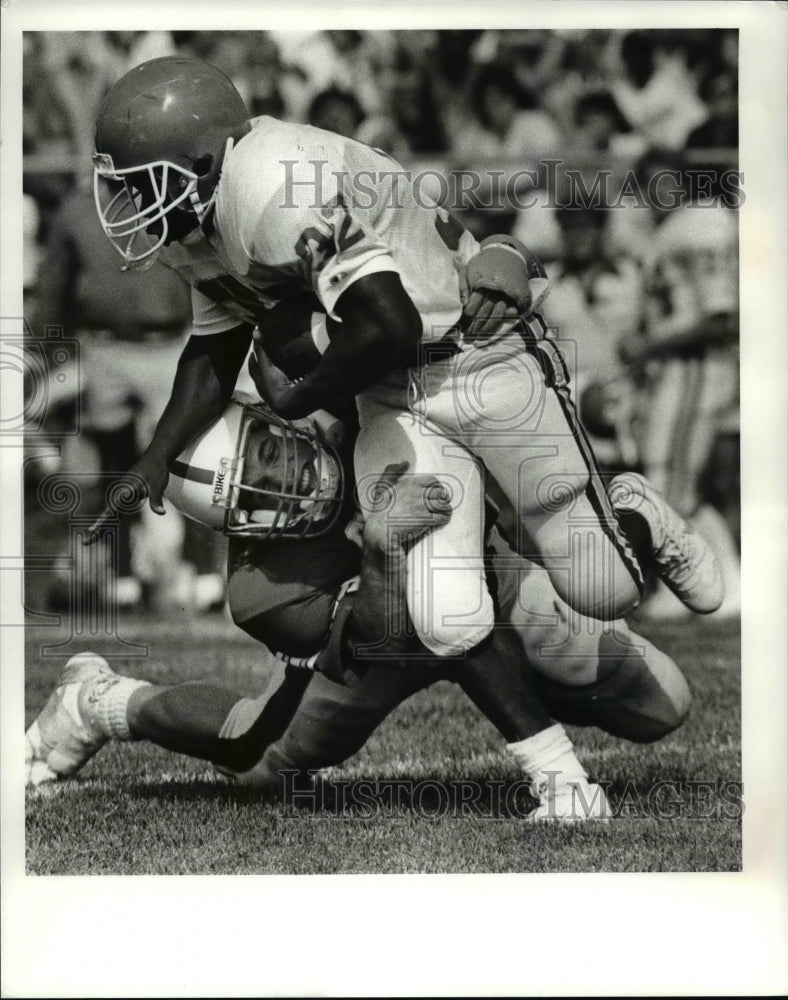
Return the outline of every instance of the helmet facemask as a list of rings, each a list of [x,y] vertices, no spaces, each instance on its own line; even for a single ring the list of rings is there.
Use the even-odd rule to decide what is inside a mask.
[[[202,524],[227,535],[259,539],[276,538],[301,539],[319,537],[335,527],[344,506],[344,475],[341,460],[335,448],[325,443],[309,422],[297,425],[276,416],[259,403],[247,402],[242,394],[234,396],[221,418],[196,437],[169,466],[170,473],[165,496],[180,512]]]
[[[203,222],[215,200],[218,181],[212,184],[206,200],[201,200],[200,183],[204,175],[168,160],[161,160],[123,169],[117,169],[110,154],[95,153],[93,157],[94,171],[94,201],[103,230],[126,263],[124,269],[142,269],[151,266],[161,248],[174,238],[180,239]],[[102,196],[101,179],[120,182],[123,186],[105,206]],[[179,232],[171,234],[168,217],[174,210],[177,214]],[[230,137],[225,150],[225,157],[231,150],[233,141]]]
[[[245,407],[239,435],[236,457],[229,489],[229,503],[225,524],[225,534],[259,537],[305,538],[323,534],[333,526],[338,518],[343,497],[343,476],[341,462],[337,454],[320,441],[315,431],[295,427],[292,423],[280,419],[262,407],[251,404]]]

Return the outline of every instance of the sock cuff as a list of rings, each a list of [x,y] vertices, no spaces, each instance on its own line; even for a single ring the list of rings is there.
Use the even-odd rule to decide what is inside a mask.
[[[507,751],[517,759],[526,772],[532,775],[553,769],[565,771],[567,764],[572,763],[572,772],[587,778],[586,772],[576,757],[573,745],[560,722],[553,725],[533,736],[519,742],[507,744]]]
[[[98,700],[96,706],[96,716],[103,731],[108,737],[120,740],[129,740],[133,738],[129,728],[127,717],[127,710],[129,699],[132,693],[141,687],[150,686],[149,682],[121,676]]]

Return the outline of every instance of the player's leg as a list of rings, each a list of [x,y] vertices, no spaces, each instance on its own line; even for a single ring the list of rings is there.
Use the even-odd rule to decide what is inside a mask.
[[[702,504],[699,492],[700,481],[710,459],[721,418],[736,401],[738,390],[738,365],[728,350],[710,352],[702,357],[672,360],[666,363],[651,397],[647,423],[641,448],[646,475],[664,494],[669,503],[709,542],[717,557],[722,591],[726,594],[726,607],[736,610],[739,605],[739,573],[738,556],[729,533],[711,508]],[[664,584],[659,583],[644,604],[642,612],[647,617],[664,619],[681,617],[683,611]]]
[[[559,594],[580,612],[600,618],[616,617],[638,603],[642,579],[638,560],[609,503],[590,449],[580,435],[570,400],[547,381],[541,355],[535,350],[527,351],[518,333],[483,348],[472,348],[450,362],[425,366],[422,377],[424,388],[417,410],[463,443],[482,462],[490,474],[486,488],[499,507],[510,507],[517,515],[517,539],[513,541],[523,553],[543,562]],[[566,376],[556,352],[552,382]]]
[[[616,737],[639,743],[650,743],[663,738],[680,727],[689,714],[692,698],[688,683],[674,661],[647,640],[632,634],[633,645],[628,652],[623,652],[619,639],[601,637],[597,647],[597,658],[608,661],[596,681],[583,685],[567,685],[554,682],[546,674],[538,674],[536,687],[546,707],[556,719],[578,726],[595,726]]]
[[[250,700],[209,681],[160,686],[116,674],[102,657],[85,652],[68,660],[54,691],[26,734],[27,781],[33,784],[75,774],[108,740],[145,740],[172,751],[209,761],[223,770],[242,772],[254,767],[269,744],[280,737],[293,718],[313,675],[308,671],[277,665],[262,696]],[[251,721],[240,729],[229,724],[241,714]]]
[[[417,691],[433,682],[437,678],[422,663],[397,668],[372,664],[351,688],[328,680],[323,674],[311,674],[298,708],[282,731],[272,740],[260,741],[260,754],[252,766],[243,769],[235,768],[230,776],[241,785],[261,788],[271,792],[282,792],[290,782],[299,781],[322,769],[342,763],[360,750],[383,720],[399,705]],[[222,737],[228,740],[249,737],[259,725],[261,702],[249,699],[239,703],[229,715],[222,729]],[[285,668],[276,666],[274,679],[281,676]]]
[[[715,609],[723,598],[718,565],[712,550],[641,476],[617,477],[606,491],[593,454],[575,413],[561,356],[549,339],[528,346],[511,337],[484,349],[472,349],[454,360],[451,380],[438,364],[426,368],[419,410],[449,433],[453,430],[489,471],[488,491],[501,506],[510,506],[518,514],[518,549],[543,563],[558,593],[578,612],[606,620],[617,618],[636,606],[643,588],[642,566],[648,562],[689,607],[704,614]]]
[[[312,676],[309,671],[286,668],[277,664],[262,695],[255,699],[241,698],[238,694],[208,682],[185,683],[166,687],[158,686],[142,687],[132,693],[126,708],[126,718],[130,739],[149,741],[169,750],[209,761],[221,769],[244,771],[254,766],[266,746],[283,732],[296,712]],[[250,702],[255,704],[254,721],[247,730],[230,737],[225,736],[228,720],[233,714],[245,709]]]
[[[576,756],[572,743],[561,724],[549,715],[539,693],[540,679],[524,656],[520,637],[512,628],[498,627],[487,641],[470,652],[450,674],[507,742],[507,752],[526,776],[538,805],[528,819],[535,821],[554,819],[605,819],[610,812],[602,787],[589,782],[587,772]]]
[[[675,662],[646,639],[633,633],[624,620],[606,623],[584,617],[568,607],[555,591],[547,572],[508,552],[500,537],[493,536],[502,617],[515,627],[529,662],[538,674],[537,689],[551,715],[564,722],[582,725],[595,725],[616,736],[639,742],[652,742],[677,728],[687,718],[692,696],[686,681]]]
[[[529,820],[577,820],[606,818],[609,812],[603,790],[590,783],[561,724],[556,724],[546,713],[535,690],[535,679],[522,669],[522,650],[511,630],[496,630],[493,636],[449,670],[445,659],[384,665],[372,663],[353,687],[339,686],[320,674],[313,675],[289,724],[273,742],[264,744],[260,760],[245,772],[232,775],[239,784],[279,792],[302,787],[301,781],[327,766],[338,765],[357,753],[387,716],[407,698],[440,679],[458,680],[466,693],[508,741],[507,749],[533,790],[538,803]],[[224,739],[245,738],[258,724],[261,703],[250,699],[237,703],[221,729]]]
[[[455,656],[469,649],[489,635],[494,619],[493,604],[485,583],[483,554],[484,508],[481,478],[476,460],[464,449],[441,436],[419,419],[386,402],[382,389],[375,399],[364,397],[359,400],[361,430],[356,444],[355,463],[360,507],[363,511],[375,502],[375,487],[385,466],[390,463],[408,462],[408,475],[427,474],[437,477],[451,496],[452,515],[447,524],[432,531],[410,548],[408,555],[407,604],[416,632],[428,650],[439,656]],[[391,531],[407,530],[407,524],[399,524],[392,514]],[[392,393],[399,399],[396,387]]]
[[[260,727],[261,756],[258,761],[235,776],[242,782],[272,788],[281,787],[280,773],[300,774],[342,762],[359,750],[387,715],[406,698],[441,676],[461,676],[466,690],[511,745],[509,749],[527,776],[539,785],[541,804],[537,818],[598,816],[604,814],[604,797],[588,786],[586,777],[562,728],[553,724],[533,694],[531,677],[522,671],[522,648],[511,630],[503,629],[476,647],[457,662],[414,660],[399,663],[371,661],[352,687],[338,686],[319,673],[310,680],[289,723],[275,739],[270,739],[271,728],[258,721],[267,701],[248,699],[235,704],[221,730],[224,740],[244,739],[254,745],[254,729]],[[256,547],[235,559],[230,589],[236,617],[245,619],[247,631],[271,644],[271,626],[264,611],[270,600],[256,596],[259,589],[265,590],[265,579],[252,586],[255,574],[270,574],[277,565],[279,583],[290,567],[272,559],[270,545]],[[300,597],[292,602],[293,616],[280,600],[277,610],[279,626],[297,630],[303,618],[304,600]],[[334,617],[329,646],[338,651],[339,658],[350,655],[339,624],[347,621],[339,610]],[[336,572],[338,559],[323,559],[314,573]],[[325,580],[313,580],[311,599],[321,601]],[[271,684],[276,685],[287,676],[277,666]],[[293,639],[284,638],[281,648],[293,649]],[[246,605],[242,608],[241,595],[247,591]],[[250,621],[263,631],[250,630]],[[435,672],[444,663],[443,674]]]

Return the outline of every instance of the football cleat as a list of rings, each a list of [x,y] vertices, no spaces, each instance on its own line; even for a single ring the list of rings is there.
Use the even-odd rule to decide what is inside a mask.
[[[627,473],[616,477],[611,481],[608,492],[611,504],[617,513],[637,513],[645,519],[651,534],[653,563],[656,574],[687,607],[698,614],[711,614],[719,608],[724,598],[724,587],[720,564],[713,550],[703,537],[668,504],[664,497],[639,474]]]
[[[584,775],[565,776],[559,772],[548,771],[531,784],[531,793],[537,800],[537,807],[526,816],[527,822],[537,823],[554,821],[563,822],[583,822],[588,820],[605,821],[609,820],[611,812],[604,790],[600,785],[588,781]]]
[[[25,754],[26,770],[26,785],[36,785],[74,774],[109,740],[97,722],[92,707],[98,697],[121,679],[109,666],[106,660],[96,654],[85,652],[72,657],[66,664],[54,689],[41,712],[26,732]]]

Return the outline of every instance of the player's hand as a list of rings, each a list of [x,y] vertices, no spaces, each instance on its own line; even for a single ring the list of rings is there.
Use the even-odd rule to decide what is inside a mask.
[[[151,511],[163,516],[166,512],[163,502],[163,495],[169,479],[169,474],[166,466],[144,454],[121,479],[111,489],[108,504],[86,533],[83,544],[87,546],[93,544],[98,538],[102,527],[109,521],[138,510],[147,496]]]
[[[365,542],[384,548],[393,544],[413,544],[425,535],[449,522],[452,510],[450,491],[434,474],[407,474],[409,465],[407,461],[387,466],[379,479],[367,489],[363,504],[366,516],[364,538]]]
[[[499,331],[502,325],[530,315],[545,298],[549,289],[544,270],[536,258],[520,241],[508,236],[492,236],[483,242],[479,251],[460,273],[460,294],[463,307],[462,321],[465,338],[472,341],[484,339]]]
[[[254,330],[254,350],[249,359],[248,369],[262,400],[276,413],[280,412],[284,407],[292,388],[293,382],[271,360],[265,351],[259,331]]]

